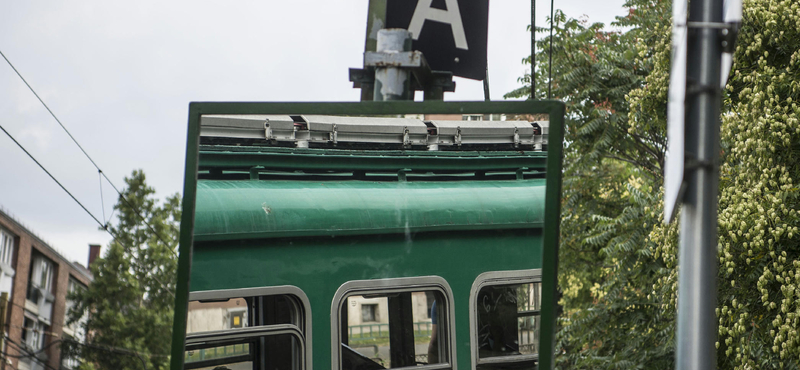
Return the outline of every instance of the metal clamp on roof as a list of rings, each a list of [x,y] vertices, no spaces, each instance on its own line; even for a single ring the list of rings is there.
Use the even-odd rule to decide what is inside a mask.
[[[549,130],[549,122],[504,121],[422,120],[418,118],[386,117],[362,117],[309,115],[283,116],[251,115],[206,115],[201,117],[201,135],[204,145],[264,145],[305,148],[323,148],[327,147],[369,149],[463,150],[542,150],[546,147]]]

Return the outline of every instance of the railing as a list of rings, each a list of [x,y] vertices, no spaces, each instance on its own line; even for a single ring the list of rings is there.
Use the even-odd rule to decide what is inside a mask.
[[[365,324],[348,326],[348,336],[349,340],[354,342],[379,339],[389,337],[389,323],[376,323],[374,324]],[[415,337],[431,337],[432,324],[431,322],[415,322],[413,325]]]

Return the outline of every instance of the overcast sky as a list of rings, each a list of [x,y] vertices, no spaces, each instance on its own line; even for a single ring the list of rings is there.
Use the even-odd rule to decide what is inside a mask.
[[[136,169],[143,169],[160,199],[181,191],[189,101],[358,101],[359,93],[348,80],[348,68],[361,67],[368,0],[218,1],[95,1],[69,2],[1,0],[0,5],[0,48],[114,184],[122,190],[124,177]],[[97,224],[5,135],[0,132],[0,206],[68,258],[86,264],[89,243],[108,244],[109,235],[97,230]],[[0,124],[9,132],[84,204],[98,219],[109,218],[116,193],[107,183],[102,186],[105,207],[101,207],[101,186],[97,171],[4,60],[0,60]],[[530,21],[530,0],[491,0],[490,7],[488,61],[491,96],[494,101],[520,85],[515,80],[526,71],[520,61],[530,53],[530,36],[525,30]],[[628,14],[622,7],[623,1],[558,0],[555,6],[575,18],[586,14],[591,22],[611,22],[615,15]],[[482,82],[457,78],[457,92],[445,94],[445,100],[483,100]],[[537,1],[537,25],[544,25],[550,3]]]

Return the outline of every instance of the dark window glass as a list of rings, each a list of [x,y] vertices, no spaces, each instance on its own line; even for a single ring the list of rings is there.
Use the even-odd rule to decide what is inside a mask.
[[[480,289],[477,298],[477,340],[479,359],[505,357],[510,361],[514,361],[515,356],[522,360],[538,353],[540,324],[541,292],[540,283],[528,283],[524,284],[486,286]],[[496,365],[485,364],[482,368],[501,368]]]

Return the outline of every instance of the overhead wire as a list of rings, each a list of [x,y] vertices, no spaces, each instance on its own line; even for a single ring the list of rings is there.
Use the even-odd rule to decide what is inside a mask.
[[[31,154],[1,125],[0,124],[0,129],[16,144],[55,182],[88,214],[103,228],[103,224],[68,190]]]
[[[5,338],[7,343],[11,344],[15,347],[17,351],[28,353],[29,355],[23,357],[29,357],[33,360],[38,362],[50,370],[59,370],[49,365],[46,361],[42,361],[42,360],[35,356],[35,354],[28,350],[25,346],[18,343],[6,336]],[[11,355],[6,354],[7,357]]]
[[[0,129],[18,146],[55,182],[77,203],[79,204],[82,209],[94,219],[96,223],[119,243],[125,246],[120,240],[120,239],[112,230],[107,227],[103,227],[102,223],[78,200],[69,191],[31,154],[26,150],[24,146],[20,143],[0,124]],[[155,275],[150,276],[155,279],[159,284],[166,285],[158,279]],[[159,238],[170,250],[174,252],[170,245]],[[174,293],[170,290],[167,291],[174,297]]]
[[[141,212],[132,204],[128,200],[105,174],[74,137],[49,107],[21,74],[4,54],[0,50],[0,54],[9,65],[50,114],[78,147],[81,151],[97,170],[102,177],[107,181],[118,194],[125,204],[133,210],[136,214],[161,242],[169,246],[170,244],[165,241],[159,234],[141,214]],[[107,229],[108,225],[107,223],[103,223],[100,227]],[[170,248],[175,255],[177,256],[177,252],[174,249]],[[101,203],[102,201],[102,184],[100,188],[101,194]],[[97,222],[96,217],[92,216]],[[78,200],[73,197],[73,199]]]
[[[18,343],[7,336],[5,336],[6,341],[14,346],[17,351],[26,354],[22,355],[13,355],[6,352],[2,353],[4,357],[8,357],[20,359],[25,358],[29,358],[34,359],[53,370],[58,370],[51,367],[41,360],[36,355],[45,351],[57,343],[66,342],[73,343],[77,345],[119,354],[123,354],[137,357],[142,363],[143,368],[147,370],[146,362],[141,353],[139,352],[123,348],[85,343],[76,340],[71,338],[64,338],[52,340],[50,343],[37,350],[32,351],[24,345]],[[166,355],[152,354],[144,354],[149,357],[170,357]]]

